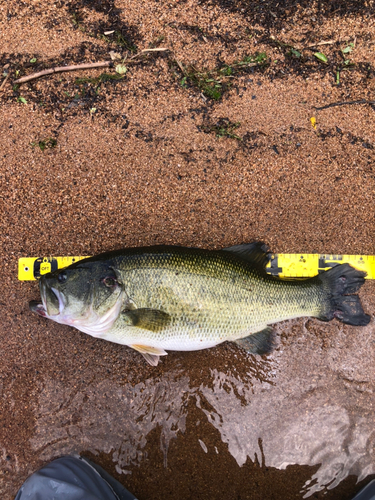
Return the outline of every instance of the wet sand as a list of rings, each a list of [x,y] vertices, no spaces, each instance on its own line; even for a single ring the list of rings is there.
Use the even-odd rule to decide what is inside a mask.
[[[0,7],[0,68],[10,76],[0,93],[0,237],[2,252],[1,340],[0,497],[11,500],[27,475],[53,458],[68,453],[84,453],[109,471],[140,499],[287,499],[314,498],[349,499],[375,476],[374,400],[375,380],[373,365],[375,354],[374,319],[363,329],[304,318],[277,325],[279,346],[270,357],[251,357],[227,343],[207,351],[169,354],[156,369],[147,365],[138,353],[37,317],[28,310],[28,300],[39,298],[37,283],[17,281],[17,260],[22,256],[87,255],[123,247],[166,244],[218,248],[255,240],[265,241],[275,253],[374,254],[374,104],[365,103],[319,108],[330,104],[374,99],[374,2],[286,2],[283,8],[277,2],[181,1],[140,3],[135,1],[8,2]],[[99,78],[103,69],[57,74],[13,88],[15,78],[51,67],[107,60],[112,50],[126,57],[127,74],[120,80],[77,82],[77,78]],[[180,67],[219,81],[220,100],[210,99]],[[375,284],[367,280],[360,293],[365,311],[373,316],[375,305]],[[166,47],[170,52],[147,55],[131,63],[128,58],[149,47]],[[237,64],[259,53],[267,54],[267,64],[260,67]],[[322,64],[313,54],[322,51],[329,61]],[[230,64],[233,74],[220,72]]]

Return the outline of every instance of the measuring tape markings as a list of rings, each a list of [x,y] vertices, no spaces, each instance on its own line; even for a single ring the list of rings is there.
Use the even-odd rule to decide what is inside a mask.
[[[375,256],[349,255],[317,254],[272,254],[266,269],[270,275],[287,278],[312,277],[338,264],[348,263],[357,269],[367,273],[366,279],[375,279]],[[20,258],[18,264],[18,279],[21,281],[26,281],[38,279],[42,275],[68,266],[75,262],[88,257],[86,256],[75,256],[55,257],[51,256],[49,257],[36,257]]]
[[[349,255],[317,254],[280,254],[271,260],[271,273],[281,277],[312,277],[333,267],[338,264],[347,263],[357,269],[367,273],[366,279],[375,279],[375,256]],[[272,267],[277,267],[276,272],[272,272]],[[273,264],[276,259],[277,265]]]
[[[18,262],[18,279],[21,281],[26,281],[38,279],[42,275],[68,266],[75,262],[86,258],[87,256],[54,257],[50,256],[48,257],[34,257],[20,258]]]

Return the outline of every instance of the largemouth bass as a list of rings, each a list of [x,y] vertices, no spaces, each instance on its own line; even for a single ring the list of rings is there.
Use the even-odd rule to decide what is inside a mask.
[[[366,325],[371,317],[364,313],[356,292],[364,282],[365,273],[354,269],[348,264],[339,265],[311,279],[285,280],[266,274],[265,267],[268,260],[266,245],[256,242],[215,251],[190,248],[162,246],[119,250],[84,259],[65,268],[42,276],[40,280],[41,303],[30,302],[30,309],[42,316],[73,327],[92,336],[128,346],[140,352],[150,364],[156,366],[160,357],[167,354],[166,350],[198,350],[212,347],[225,341],[234,341],[252,353],[265,354],[273,350],[274,336],[270,325],[280,321],[305,316],[328,321],[335,318],[352,325]]]

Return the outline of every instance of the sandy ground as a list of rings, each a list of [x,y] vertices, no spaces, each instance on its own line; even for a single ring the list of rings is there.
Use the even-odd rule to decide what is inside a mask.
[[[11,499],[26,476],[49,460],[66,453],[84,453],[120,479],[140,499],[297,499],[302,498],[349,499],[375,475],[374,399],[375,379],[373,364],[375,353],[374,320],[364,329],[304,319],[278,324],[279,347],[270,357],[254,358],[227,344],[196,353],[170,353],[156,369],[146,365],[140,355],[127,348],[97,340],[75,330],[38,318],[28,310],[28,301],[39,297],[36,283],[17,281],[17,260],[21,256],[88,255],[116,248],[166,243],[215,249],[254,240],[263,240],[276,252],[374,254],[375,136],[374,72],[375,56],[374,5],[372,1],[280,2],[273,1],[181,0],[140,2],[135,0],[57,1],[9,0],[0,4],[0,157],[1,327],[0,490],[2,499]],[[14,87],[16,78],[51,67],[110,60],[110,50],[125,58],[126,74],[121,80],[106,79],[102,74],[116,75],[114,68],[61,73]],[[362,306],[372,315],[375,308],[375,283],[368,281],[361,291]],[[160,47],[169,51],[141,54],[141,50]],[[319,61],[316,52],[322,53],[328,62]]]

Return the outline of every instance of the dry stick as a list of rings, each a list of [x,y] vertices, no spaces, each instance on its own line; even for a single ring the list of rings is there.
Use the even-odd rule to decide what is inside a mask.
[[[329,41],[325,41],[319,42],[315,44],[313,44],[306,46],[306,48],[310,48],[324,45],[328,45],[336,43],[335,40],[331,40]]]
[[[145,53],[154,52],[165,52],[170,50],[167,48],[151,48],[149,49],[143,49],[140,53],[136,54],[135,55],[131,57],[129,61],[133,60]]]
[[[24,83],[37,78],[51,74],[62,72],[72,71],[84,69],[88,69],[102,67],[108,67],[114,64],[112,61],[105,61],[103,62],[91,63],[72,66],[58,67],[53,68],[36,73],[26,76],[14,81],[15,84],[19,84]],[[162,51],[167,51],[170,49],[164,48],[155,48],[151,49],[145,49],[131,58],[128,63],[145,53],[151,52]]]
[[[183,74],[185,74],[185,72],[186,72],[184,67],[181,62],[177,59],[175,59],[175,61],[179,67]]]
[[[14,81],[15,84],[19,84],[47,75],[55,73],[78,70],[83,69],[87,69],[101,67],[108,67],[112,65],[112,61],[104,61],[106,62],[101,62],[85,64],[77,65],[73,66],[57,67],[46,70],[26,76]]]
[[[0,91],[2,91],[4,88],[7,81],[9,77],[9,73],[8,73],[5,78],[0,87]]]
[[[333,103],[320,107],[315,107],[316,110],[321,110],[326,109],[331,107],[347,105],[356,104],[367,104],[374,105],[375,103],[375,101],[370,101],[363,99],[362,100],[354,101],[341,102]]]

